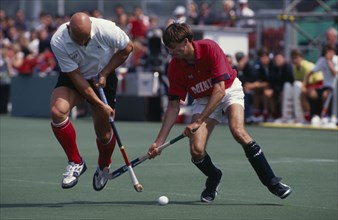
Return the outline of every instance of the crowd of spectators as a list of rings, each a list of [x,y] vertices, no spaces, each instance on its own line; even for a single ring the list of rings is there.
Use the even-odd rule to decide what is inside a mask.
[[[110,18],[114,22],[130,36],[134,44],[134,52],[124,65],[129,72],[134,72],[140,69],[159,72],[162,76],[166,74],[165,68],[169,60],[166,50],[161,42],[161,38],[164,27],[172,22],[185,22],[192,25],[209,25],[241,28],[254,27],[256,22],[252,17],[256,14],[250,9],[248,0],[222,0],[223,11],[218,15],[212,12],[208,3],[197,4],[193,1],[188,1],[187,8],[180,4],[174,9],[171,16],[164,25],[159,25],[157,15],[146,15],[140,7],[136,7],[130,12],[125,11],[123,5],[117,4]],[[23,75],[27,76],[34,75],[44,76],[58,73],[58,66],[50,48],[49,42],[54,32],[61,24],[69,20],[69,15],[61,16],[54,16],[44,12],[40,13],[38,22],[33,27],[27,23],[24,10],[18,9],[13,17],[7,16],[5,10],[0,9],[0,45],[1,49],[0,60],[0,80],[2,97],[8,93],[10,78],[17,75]],[[302,81],[308,72],[303,71],[302,76],[295,76],[301,62],[295,61],[294,57],[303,57],[300,51],[296,52],[291,52],[292,62],[285,59],[284,55],[279,51],[271,51],[266,47],[258,49],[255,54],[245,54],[239,50],[234,57],[228,55],[229,61],[238,71],[238,75],[243,84],[245,94],[246,116],[246,123],[267,121],[285,117],[282,107],[283,103],[283,91],[285,82],[293,85],[294,81]],[[314,97],[302,89],[302,106],[304,116],[299,122],[309,122],[311,115],[318,114],[318,110],[310,109],[311,105],[304,101],[309,97]],[[327,43],[334,44],[336,52],[337,38],[337,31],[330,29],[327,34]],[[91,17],[104,17],[98,9],[90,11],[86,11]],[[2,108],[1,112],[7,111]],[[237,19],[244,17],[247,19]],[[323,79],[319,76],[319,81]],[[6,99],[1,97],[2,101]]]

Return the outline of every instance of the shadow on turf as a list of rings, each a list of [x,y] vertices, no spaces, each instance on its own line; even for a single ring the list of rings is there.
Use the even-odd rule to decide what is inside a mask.
[[[118,206],[129,205],[140,205],[144,206],[145,205],[149,206],[158,205],[156,202],[152,201],[120,201],[104,202],[82,201],[76,201],[72,202],[52,203],[20,203],[4,204],[0,204],[0,208],[2,209],[7,208],[23,208],[42,207],[57,208],[61,207],[78,205],[83,206],[88,205],[92,206],[93,205],[114,205]],[[204,203],[197,201],[170,201],[169,205],[200,205],[233,206],[283,206],[282,204],[266,203],[225,203],[227,202],[222,203],[218,202],[210,203]]]

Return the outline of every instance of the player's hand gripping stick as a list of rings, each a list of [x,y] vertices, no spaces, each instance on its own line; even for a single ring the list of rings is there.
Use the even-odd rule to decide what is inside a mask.
[[[111,173],[108,174],[108,178],[110,179],[114,179],[116,178],[127,171],[129,169],[127,165],[124,165],[122,166]],[[185,137],[183,134],[182,134],[165,143],[158,147],[158,152],[160,152],[167,147],[175,143]],[[145,154],[144,155],[137,158],[132,161],[131,162],[131,166],[134,167],[149,159],[149,153]]]
[[[139,183],[137,178],[133,170],[132,165],[129,161],[129,160],[125,151],[125,149],[118,134],[117,130],[115,126],[113,117],[111,116],[110,115],[109,122],[112,128],[117,142],[124,159],[125,163],[126,170],[128,170],[133,184],[136,191],[138,192],[142,192],[143,190],[143,186]],[[106,104],[108,104],[106,97],[102,88],[103,87],[99,87],[98,90],[101,100]]]

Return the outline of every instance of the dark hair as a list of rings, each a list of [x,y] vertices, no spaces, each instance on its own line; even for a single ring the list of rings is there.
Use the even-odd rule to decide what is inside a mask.
[[[190,41],[194,40],[193,39],[193,32],[189,25],[184,23],[173,23],[169,25],[164,32],[163,37],[163,41],[165,45],[165,46],[170,48],[174,43],[180,43],[186,38]]]
[[[275,51],[274,53],[274,57],[278,55],[280,55],[284,57],[284,55],[282,51]]]
[[[269,52],[270,53],[268,49],[265,47],[262,48],[257,51],[258,58],[259,57],[265,56],[263,55],[269,56]]]
[[[292,49],[290,54],[291,58],[299,57],[303,57],[303,55],[301,51],[299,49],[295,48],[296,49]]]
[[[327,53],[326,52],[331,50],[332,51],[336,52],[336,50],[335,46],[331,45],[332,44],[328,44],[324,46],[323,50],[323,54]]]

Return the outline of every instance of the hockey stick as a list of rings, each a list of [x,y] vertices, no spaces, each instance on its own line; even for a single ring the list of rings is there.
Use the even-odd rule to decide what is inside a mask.
[[[324,104],[323,105],[321,113],[321,117],[322,119],[327,116],[328,109],[332,98],[333,98],[333,94],[337,85],[337,82],[338,76],[337,76],[333,79],[331,89],[328,96],[327,97]]]
[[[108,178],[110,179],[114,179],[116,178],[127,171],[128,169],[127,165],[124,165],[122,166],[111,173],[108,174]],[[178,136],[165,143],[158,147],[158,151],[160,152],[167,147],[175,143],[185,137],[183,134],[182,134]],[[135,159],[131,162],[131,166],[134,167],[149,159],[149,157],[148,153]]]
[[[139,183],[137,178],[132,168],[132,166],[129,160],[125,151],[125,149],[118,134],[117,130],[115,126],[113,117],[111,116],[110,115],[109,122],[112,128],[117,142],[124,159],[125,163],[126,170],[128,170],[133,184],[136,191],[138,192],[142,192],[143,190],[143,186]],[[101,99],[105,104],[108,104],[106,97],[102,88],[103,87],[99,87],[98,91]]]

